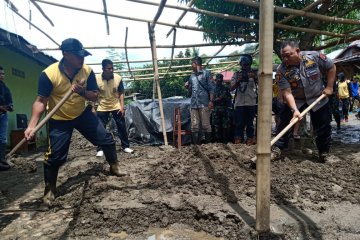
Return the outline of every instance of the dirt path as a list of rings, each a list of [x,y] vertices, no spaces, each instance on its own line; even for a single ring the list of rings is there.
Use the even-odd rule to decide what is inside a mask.
[[[103,159],[95,158],[95,148],[80,136],[74,134],[68,162],[60,169],[57,197],[51,209],[44,208],[39,200],[43,193],[42,164],[42,153],[22,155],[14,159],[19,168],[0,173],[0,223],[1,239],[175,239],[256,239],[257,235],[254,229],[255,221],[255,183],[256,171],[250,167],[250,158],[255,155],[255,147],[229,144],[209,144],[198,147],[190,146],[183,147],[180,151],[169,147],[134,146],[135,153],[130,155],[120,152],[121,164],[130,175],[121,179],[108,174],[108,166]],[[271,203],[271,221],[272,239],[360,239],[360,172],[360,142],[355,140],[350,144],[339,141],[338,135],[334,132],[333,156],[330,162],[323,164],[317,163],[309,151],[305,154],[301,151],[306,147],[315,151],[310,139],[303,139],[295,144],[294,148],[283,161],[272,162]],[[360,129],[354,119],[343,131],[340,136],[349,136]]]

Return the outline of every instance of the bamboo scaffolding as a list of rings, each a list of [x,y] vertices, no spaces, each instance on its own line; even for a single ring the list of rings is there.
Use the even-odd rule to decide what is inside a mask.
[[[254,23],[259,24],[259,20],[257,19],[246,18],[238,16],[221,13],[218,13],[205,10],[179,6],[175,5],[171,5],[169,4],[164,7],[172,8],[180,10],[186,10],[190,12],[195,12],[195,13],[227,19],[243,22]],[[344,35],[337,33],[325,31],[314,29],[298,27],[291,26],[278,23],[273,24],[276,28],[295,31],[300,32],[304,32],[315,33],[324,35],[340,37],[344,37]],[[146,1],[144,0],[125,0],[128,1],[146,4],[158,6],[158,3]],[[230,34],[229,32],[228,35]]]
[[[270,231],[270,162],[270,157],[271,125],[272,121],[271,116],[272,108],[271,104],[272,94],[273,57],[273,43],[274,21],[274,15],[273,4],[274,0],[260,1],[260,14],[259,37],[260,46],[259,57],[259,97],[258,110],[257,133],[257,139],[256,184],[256,230],[261,233]]]
[[[36,7],[46,20],[54,27],[54,25],[50,18],[48,17],[42,9],[34,0],[30,0],[32,4]]]
[[[126,27],[125,41],[124,43],[125,49],[125,53],[126,61],[128,68],[128,72],[130,73],[131,77],[135,79],[135,77],[130,67],[130,64],[128,58],[128,52],[126,47],[127,45],[128,29],[128,27]]]
[[[179,25],[180,23],[180,22],[186,14],[187,12],[187,10],[184,10],[183,12],[175,23],[175,25]],[[192,0],[185,6],[189,7],[193,7],[192,6],[196,0]],[[172,27],[168,33],[167,32],[166,37],[168,37],[171,33],[171,32],[177,28],[173,27]]]
[[[328,16],[300,10],[293,9],[282,7],[277,6],[273,6],[275,12],[283,13],[286,14],[299,16],[306,17],[319,20],[326,22],[343,24],[360,25],[360,21],[351,19],[340,18],[332,16]],[[248,6],[255,8],[259,8],[260,4],[261,3],[250,0],[224,0],[225,2],[229,2],[236,3]]]
[[[325,49],[338,45],[342,43],[347,43],[352,42],[356,40],[359,40],[360,39],[360,35],[354,35],[354,36],[347,38],[336,40],[327,44],[323,46],[316,47],[313,49],[319,51]]]
[[[28,23],[44,35],[54,43],[58,46],[60,46],[60,44],[58,43],[46,33],[34,24],[28,20],[18,12],[18,10],[11,2],[10,7],[11,5],[10,9],[22,19]],[[15,7],[15,9],[12,8]],[[57,50],[59,50],[58,48]]]
[[[107,5],[106,0],[103,0],[104,11],[104,15],[106,24],[107,35],[110,35],[110,28],[108,18],[107,9]]]
[[[227,46],[223,45],[214,55],[215,56],[221,52],[223,50],[225,50],[223,49]],[[209,59],[205,62],[204,66],[206,67],[210,62],[213,58],[212,56],[211,58],[207,58]]]
[[[211,56],[206,56],[202,57],[203,59],[212,58],[224,58],[237,57],[242,55],[244,54],[232,54],[234,55],[229,55]],[[133,60],[131,61],[113,61],[113,63],[128,63],[126,62],[133,63],[150,62],[152,62],[152,60]],[[193,58],[191,57],[188,57],[184,58],[176,58],[170,59],[172,58],[166,59],[158,59],[158,61],[168,61],[185,60],[190,60]],[[87,65],[99,65],[102,63],[98,62],[96,63],[87,63]]]
[[[225,33],[214,30],[207,29],[205,30],[202,28],[191,26],[177,25],[176,27],[174,24],[162,22],[157,22],[157,24],[172,27],[182,28],[183,29],[196,31],[203,32],[205,31],[210,33],[219,34],[223,34],[227,35],[231,37],[242,38],[248,40],[255,40],[255,37],[253,36],[238,34],[230,32],[225,32]],[[84,12],[102,15],[105,13],[101,12],[88,9],[79,8],[61,4],[40,0],[33,0],[42,3],[56,6],[70,9]],[[121,15],[111,14],[108,13],[108,16],[116,18],[118,18],[135,21],[144,22],[152,22],[149,20],[143,19],[126,16]]]
[[[302,11],[309,11],[313,9],[319,5],[320,4],[324,2],[326,0],[318,0],[314,2],[302,9]],[[292,20],[293,19],[297,17],[298,16],[292,15],[289,16],[278,22],[278,23],[282,24]]]
[[[208,43],[194,44],[188,45],[190,44],[174,45],[176,46],[170,45],[158,45],[155,47],[160,48],[183,48],[200,47],[219,46],[221,46],[225,44],[228,45],[242,45],[246,43],[255,43],[252,41],[239,41],[235,42],[232,42],[227,44],[225,43]],[[114,46],[108,45],[110,46],[84,46],[85,49],[107,49],[111,48],[116,49],[122,49],[126,47],[124,46]],[[142,49],[151,48],[151,46],[127,46],[128,49]],[[39,50],[44,51],[56,51],[60,49],[58,48],[39,48]]]

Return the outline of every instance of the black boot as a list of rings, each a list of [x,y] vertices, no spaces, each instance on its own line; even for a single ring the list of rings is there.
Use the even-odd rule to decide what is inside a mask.
[[[0,171],[5,171],[9,169],[10,169],[10,165],[6,162],[5,158],[6,144],[2,143],[0,145]]]
[[[42,199],[44,204],[48,206],[51,206],[52,203],[55,199],[56,189],[56,185],[59,167],[55,166],[50,166],[49,164],[45,163],[44,164],[44,175],[45,187],[43,199]]]
[[[200,143],[199,132],[192,132],[192,140],[194,145],[199,145]]]
[[[111,144],[107,145],[102,145],[101,148],[102,148],[107,162],[109,163],[110,167],[110,173],[118,177],[121,177],[127,175],[127,173],[121,170],[117,159],[116,148],[115,144]]]

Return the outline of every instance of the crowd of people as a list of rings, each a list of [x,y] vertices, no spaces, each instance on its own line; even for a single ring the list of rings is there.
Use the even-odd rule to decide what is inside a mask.
[[[110,173],[119,177],[127,174],[119,165],[114,136],[106,128],[112,116],[117,127],[117,135],[121,142],[121,149],[126,153],[132,153],[125,124],[124,87],[121,76],[115,74],[113,62],[107,58],[102,61],[102,74],[95,74],[91,68],[84,63],[84,58],[92,54],[84,49],[80,41],[69,37],[61,43],[62,59],[46,68],[39,77],[37,96],[32,106],[32,115],[24,134],[27,140],[33,139],[35,135],[34,129],[45,111],[49,112],[58,106],[67,95],[67,99],[62,104],[59,110],[52,115],[48,123],[48,134],[49,144],[44,163],[44,176],[45,186],[43,202],[48,205],[55,199],[57,178],[60,167],[66,162],[73,130],[77,130],[97,148],[96,157],[104,156],[110,167]],[[357,77],[347,80],[344,73],[336,74],[336,68],[332,60],[321,53],[313,51],[301,51],[296,41],[284,41],[281,47],[282,64],[278,67],[274,81],[272,110],[275,116],[276,134],[280,133],[294,118],[301,118],[300,112],[310,105],[322,95],[327,95],[309,111],[319,155],[319,162],[325,162],[331,147],[331,123],[333,115],[339,130],[342,122],[348,121],[349,111],[354,111],[354,100],[359,101],[359,85]],[[192,144],[217,142],[252,145],[256,144],[256,120],[258,93],[258,73],[252,68],[253,60],[252,55],[244,54],[239,59],[239,70],[233,74],[230,84],[226,85],[222,74],[212,75],[211,71],[203,68],[201,57],[193,57],[192,62],[192,73],[185,84],[191,97],[190,106]],[[6,170],[10,168],[5,159],[5,153],[8,118],[7,113],[13,111],[12,95],[4,82],[4,69],[0,66],[0,170]],[[275,144],[272,150],[278,154],[288,145],[289,137],[299,138],[298,124],[293,130],[282,136]],[[71,91],[71,95],[66,94]]]

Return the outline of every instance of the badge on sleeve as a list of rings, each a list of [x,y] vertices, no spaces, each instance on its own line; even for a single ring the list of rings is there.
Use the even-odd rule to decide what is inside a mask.
[[[323,60],[326,61],[327,59],[326,55],[322,53],[319,53],[319,57]]]

